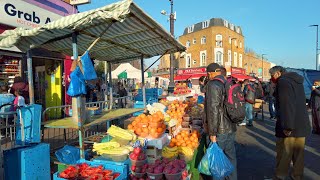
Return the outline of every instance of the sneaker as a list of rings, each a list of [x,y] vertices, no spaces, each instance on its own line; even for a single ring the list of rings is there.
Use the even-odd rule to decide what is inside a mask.
[[[248,123],[248,124],[246,125],[250,127],[254,125],[252,123]]]
[[[240,123],[239,126],[245,126],[247,124],[245,123]]]

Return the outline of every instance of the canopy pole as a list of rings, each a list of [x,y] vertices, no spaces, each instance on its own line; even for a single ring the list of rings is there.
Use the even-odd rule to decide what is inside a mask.
[[[145,108],[146,106],[146,97],[145,84],[144,69],[144,57],[145,56],[141,55],[141,63],[140,61],[141,65],[141,69],[142,81],[142,87],[141,87],[143,95],[143,103]]]
[[[105,91],[104,94],[105,92],[104,96],[104,100],[107,101],[108,97],[108,87],[109,89],[108,82],[108,73],[107,69],[108,71],[107,61],[104,61],[104,72],[105,78],[104,79],[106,87]]]
[[[84,143],[83,138],[84,138],[83,119],[83,114],[85,114],[85,103],[83,102],[83,98],[80,96],[76,96],[78,97],[72,97],[72,112],[74,120],[78,123],[79,144],[80,148],[80,159],[85,159],[84,150]],[[72,33],[72,44],[74,61],[77,61],[78,59],[78,50],[77,39],[77,35],[74,31],[74,33]]]
[[[153,65],[163,57],[168,51],[167,51],[156,60],[147,68],[143,71],[145,72],[150,69]]]
[[[29,92],[29,96],[30,104],[34,104],[35,100],[34,102],[34,83],[33,78],[32,61],[32,57],[31,50],[28,50],[27,53],[27,68],[28,76]]]
[[[109,94],[110,92],[109,99],[109,109],[112,109],[113,103],[113,95],[112,80],[111,61],[109,61],[108,64],[109,81]]]

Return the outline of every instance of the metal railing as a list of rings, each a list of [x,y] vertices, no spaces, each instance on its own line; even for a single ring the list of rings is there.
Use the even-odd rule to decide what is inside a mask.
[[[42,142],[49,143],[52,151],[60,148],[67,144],[75,144],[78,140],[78,130],[74,129],[46,128],[42,127]],[[66,118],[67,117],[71,117],[72,115],[71,105],[65,105],[63,106],[49,107],[44,110],[42,114],[42,120],[45,121],[60,119]],[[112,109],[119,108],[123,103],[124,107],[130,107],[133,103],[133,96],[124,96],[126,97],[113,98],[112,103]],[[96,125],[85,129],[84,138],[86,139],[89,137],[104,133],[108,130],[105,124],[104,126]],[[90,108],[94,107],[97,111],[101,111],[111,106],[108,100],[106,101],[102,101],[92,102],[86,103],[86,108]]]

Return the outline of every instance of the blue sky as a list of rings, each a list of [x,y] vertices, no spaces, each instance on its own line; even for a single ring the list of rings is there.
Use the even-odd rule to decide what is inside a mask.
[[[299,0],[227,0],[174,0],[174,9],[177,13],[177,20],[175,24],[175,36],[180,36],[183,32],[184,28],[195,23],[203,21],[212,18],[217,17],[225,19],[241,27],[245,38],[245,47],[249,47],[259,54],[267,54],[267,57],[271,62],[288,67],[304,68],[315,69],[316,28],[310,28],[309,25],[314,24],[320,24],[320,0],[307,0],[303,1]],[[169,23],[166,17],[160,14],[161,10],[170,11],[170,4],[168,0],[134,0],[142,9],[168,30],[169,30]],[[80,11],[88,10],[100,7],[118,1],[116,0],[91,0],[91,4],[78,6]],[[147,60],[147,64],[151,64],[153,60]]]

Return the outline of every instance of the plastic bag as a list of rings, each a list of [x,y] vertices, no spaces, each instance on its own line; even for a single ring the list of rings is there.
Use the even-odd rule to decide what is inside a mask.
[[[61,149],[57,150],[55,153],[56,156],[59,161],[59,162],[67,164],[76,164],[77,162],[80,158],[80,149],[75,147],[66,145]]]
[[[86,51],[84,55],[80,58],[81,60],[84,76],[84,79],[87,80],[92,80],[97,79],[97,75],[92,62],[88,51]]]
[[[221,179],[229,175],[233,172],[234,168],[234,167],[221,149],[218,145],[217,143],[211,143],[200,163],[198,167],[199,172],[207,175],[212,176],[217,179]]]
[[[72,97],[78,96],[86,93],[85,81],[82,73],[79,67],[77,66],[75,70],[70,74],[71,81],[68,88],[67,94]]]

